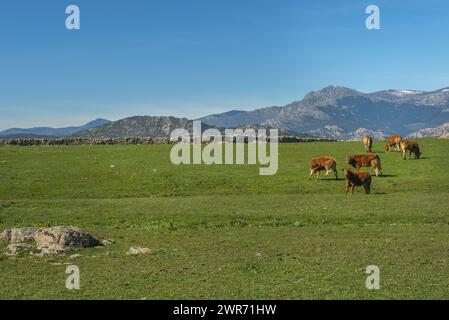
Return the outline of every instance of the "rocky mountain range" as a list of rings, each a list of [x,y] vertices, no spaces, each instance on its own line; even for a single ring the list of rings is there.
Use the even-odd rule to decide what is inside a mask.
[[[290,103],[284,106],[275,106],[248,111],[235,110],[223,113],[210,115],[200,118],[203,124],[203,129],[214,127],[221,129],[226,128],[278,128],[281,135],[312,136],[329,139],[348,140],[358,140],[368,133],[374,138],[380,140],[391,134],[413,137],[438,136],[446,135],[449,122],[449,87],[434,91],[400,90],[387,90],[370,93],[364,93],[348,88],[336,86],[329,86],[317,91],[310,92],[301,100]],[[11,129],[0,132],[0,137],[20,137],[33,136],[58,137],[67,136],[93,138],[106,137],[116,138],[121,137],[168,137],[171,131],[177,128],[184,128],[191,131],[193,121],[186,118],[142,116],[135,116],[112,122],[104,119],[97,119],[83,126],[54,129],[50,128]]]
[[[449,138],[449,122],[445,123],[440,126],[433,128],[427,128],[419,130],[409,135],[408,138],[417,138],[432,137],[436,137]]]
[[[391,134],[400,134],[405,136],[422,129],[436,127],[449,120],[449,88],[429,92],[410,90],[388,90],[371,93],[363,93],[349,88],[334,86],[329,86],[320,90],[308,93],[303,100],[294,102],[284,106],[277,106],[249,111],[233,111],[207,116],[200,119],[211,126],[225,126],[229,127],[247,124],[257,124],[263,126],[275,127],[323,137],[347,140],[359,139],[367,132],[380,139]]]

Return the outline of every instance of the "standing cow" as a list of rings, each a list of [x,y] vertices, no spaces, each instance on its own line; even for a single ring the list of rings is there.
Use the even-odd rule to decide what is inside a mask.
[[[327,177],[331,170],[334,172],[336,180],[337,178],[338,180],[338,176],[336,164],[336,159],[332,157],[328,156],[317,158],[311,160],[309,165],[310,173],[309,180],[316,172],[317,180],[318,180],[321,171],[326,170],[325,177]]]
[[[419,159],[421,155],[420,149],[418,144],[416,141],[412,140],[402,140],[400,144],[400,150],[403,154],[403,158],[405,161],[406,157],[406,152],[409,151],[409,159],[411,158],[411,154],[414,153],[415,157],[415,159]]]
[[[345,190],[347,194],[349,190],[350,187],[351,189],[352,195],[356,186],[363,186],[366,194],[370,194],[371,188],[371,181],[372,181],[370,173],[366,172],[353,172],[349,169],[342,169],[344,172],[346,180]]]
[[[347,156],[346,161],[346,163],[352,165],[359,172],[361,167],[372,167],[375,171],[376,176],[382,175],[382,170],[380,158],[377,154],[368,154],[364,155],[359,155]]]
[[[389,137],[388,137],[386,141],[385,148],[386,151],[390,152],[391,148],[393,147],[397,150],[395,151],[400,151],[400,143],[402,139],[402,137],[398,135],[394,135]]]
[[[365,152],[371,153],[372,151],[373,140],[370,135],[365,135],[362,140],[365,147]]]

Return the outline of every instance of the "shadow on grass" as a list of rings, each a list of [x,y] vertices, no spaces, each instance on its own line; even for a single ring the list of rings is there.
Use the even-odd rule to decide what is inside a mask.
[[[424,160],[429,160],[432,158],[426,157],[421,157],[418,159],[416,159],[413,157],[409,159],[408,156],[405,160],[404,158],[404,161],[412,161],[417,160],[415,161]]]
[[[343,178],[337,178],[339,179],[331,178],[321,178],[317,180],[315,179],[318,183],[319,182],[324,181],[322,182],[328,181],[330,182],[335,181],[333,182],[338,181],[345,181],[345,179]]]

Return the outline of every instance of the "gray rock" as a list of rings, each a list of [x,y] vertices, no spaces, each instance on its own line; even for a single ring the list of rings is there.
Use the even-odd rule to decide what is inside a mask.
[[[105,246],[110,245],[111,245],[115,242],[113,240],[109,239],[105,239],[101,241],[101,245]]]
[[[68,226],[58,226],[60,227],[42,228],[36,231],[34,235],[34,239],[36,243],[37,249],[49,254],[60,254],[73,248],[78,248],[95,247],[100,245],[100,241],[93,237],[85,231],[79,228]]]
[[[10,242],[11,244],[15,244],[28,243],[33,242],[34,238],[33,238],[35,233],[38,229],[39,228],[30,227],[26,227],[24,228],[15,228],[11,229],[11,233]]]
[[[35,253],[32,253],[33,255],[41,257],[46,256],[56,256],[63,255],[68,251],[71,249],[67,247],[63,247],[59,245],[47,245],[49,246],[38,248],[39,251]]]
[[[5,255],[9,256],[13,256],[23,251],[30,250],[34,248],[34,246],[30,244],[23,243],[19,243],[17,244],[9,244],[6,249],[5,251]]]
[[[0,240],[10,242],[8,243],[13,244],[28,243],[33,242],[33,237],[38,228],[30,227],[25,227],[23,228],[15,228],[4,230],[0,235]]]
[[[145,254],[149,254],[153,251],[152,250],[148,248],[138,247],[131,247],[126,253],[126,255],[136,255]]]
[[[11,229],[6,229],[8,230],[4,230],[1,234],[0,232],[0,240],[3,241],[9,242],[11,238]]]
[[[9,243],[5,253],[7,256],[15,255],[19,252],[36,248],[37,252],[32,252],[31,255],[44,256],[48,256],[61,255],[72,249],[77,248],[96,247],[101,245],[102,243],[85,231],[79,228],[68,226],[60,226],[49,228],[36,228],[32,227],[22,228],[16,228],[5,230],[0,234],[0,239]],[[112,244],[113,240],[104,240],[102,244]]]

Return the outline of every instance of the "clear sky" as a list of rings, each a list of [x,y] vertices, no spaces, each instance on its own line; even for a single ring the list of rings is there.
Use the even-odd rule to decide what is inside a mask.
[[[248,110],[273,105],[283,105],[302,98],[306,92],[332,84],[345,86],[367,92],[390,88],[432,90],[449,86],[449,0],[399,0],[377,1],[344,0],[312,1],[288,0],[74,0],[0,0],[0,129],[14,127],[78,125],[98,117],[114,120],[133,115],[172,115],[193,118],[234,109]],[[81,11],[81,30],[69,31],[65,28],[65,7],[70,4],[77,4]],[[379,5],[381,12],[381,30],[366,30],[365,25],[365,7],[370,4]]]

